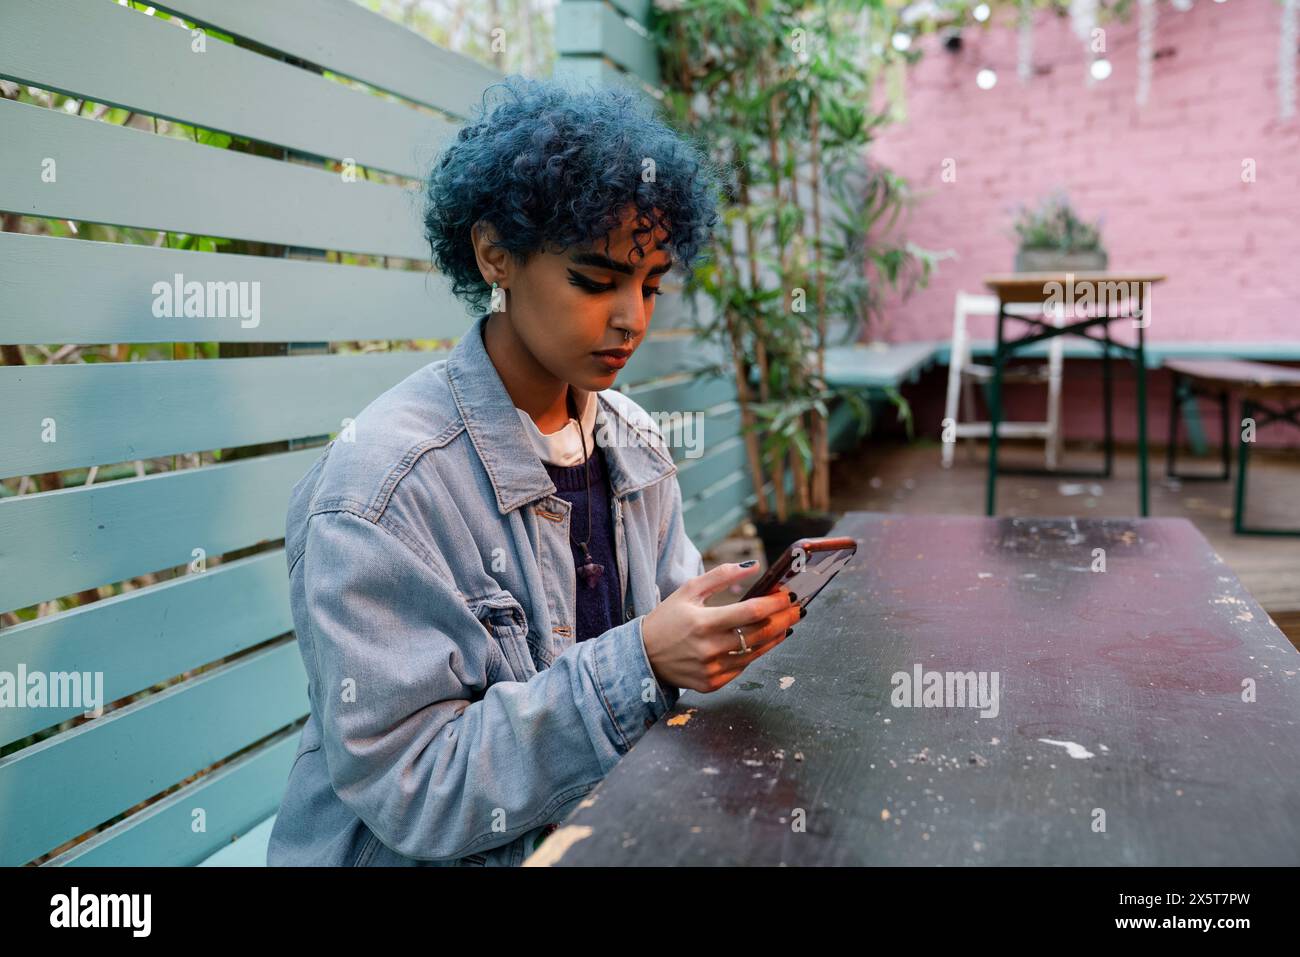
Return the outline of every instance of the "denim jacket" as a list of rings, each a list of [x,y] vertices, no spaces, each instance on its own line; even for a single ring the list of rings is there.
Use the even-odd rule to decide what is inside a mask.
[[[597,439],[607,450],[613,528],[626,620],[592,640],[576,644],[576,577],[569,540],[569,506],[556,491],[484,346],[481,315],[447,358],[431,362],[374,400],[322,454],[291,492],[285,543],[295,634],[308,676],[310,708],[267,850],[270,865],[519,865],[548,824],[561,821],[660,717],[676,704],[680,689],[660,686],[650,667],[642,640],[643,616],[687,580],[704,572],[700,554],[685,532],[677,471],[656,424],[638,404],[614,390],[598,392]]]

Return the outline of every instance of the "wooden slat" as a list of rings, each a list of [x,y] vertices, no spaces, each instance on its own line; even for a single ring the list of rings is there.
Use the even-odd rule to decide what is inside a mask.
[[[1282,341],[1159,341],[1145,344],[1145,359],[1148,370],[1158,368],[1166,359],[1177,357],[1234,358],[1284,362],[1300,362],[1300,341]],[[1102,350],[1096,342],[1075,337],[1065,337],[1062,343],[1064,358],[1100,358]],[[1041,357],[1048,355],[1048,342],[1041,341],[1016,350],[1015,357]],[[971,355],[981,357],[992,356],[995,346],[994,340],[970,339]],[[950,362],[951,345],[950,341],[939,341],[936,345],[935,362],[946,366]],[[1112,349],[1112,358],[1117,354]]]
[[[256,256],[191,252],[144,246],[0,233],[0,343],[19,343],[266,342],[458,338],[472,321],[441,278],[422,272],[324,264]],[[256,326],[236,318],[155,317],[152,312],[155,282],[172,282],[179,272],[186,282],[258,282],[259,318]],[[70,277],[73,281],[50,283],[49,276]]]
[[[619,66],[652,84],[659,83],[658,63],[653,41],[630,28],[622,14],[601,0],[573,0],[561,4],[556,10],[556,25],[555,32],[557,53],[564,55],[597,55],[606,57]]]
[[[1265,392],[1269,390],[1286,391],[1300,389],[1300,370],[1280,365],[1250,361],[1225,359],[1203,359],[1199,360],[1166,360],[1163,365],[1175,372],[1203,383],[1210,383],[1220,388],[1241,390],[1244,394],[1254,391]]]
[[[610,4],[620,13],[644,25],[648,22],[649,12],[651,5],[651,0],[609,0]],[[561,0],[561,2],[575,2],[575,0]]]
[[[182,577],[9,628],[0,642],[0,670],[16,675],[19,662],[30,672],[104,672],[104,705],[292,630],[284,552],[279,548]],[[0,708],[0,746],[85,712],[85,708]],[[282,489],[266,492],[271,502],[279,499]]]
[[[245,836],[278,807],[301,735],[301,728],[293,728],[277,735],[262,745],[47,862],[46,866],[195,866],[229,845],[233,838]],[[207,830],[195,833],[193,811],[202,808]]]
[[[273,814],[257,823],[237,840],[229,843],[214,854],[200,862],[198,866],[213,867],[243,867],[266,866],[270,840],[278,814]]]
[[[687,503],[684,508],[684,524],[693,541],[701,551],[706,551],[724,538],[739,524],[749,518],[758,498],[754,490],[749,472],[746,468],[735,476],[710,487],[699,497]],[[785,473],[785,485],[787,496],[794,494],[794,474],[788,468]],[[768,481],[765,486],[768,502],[772,501],[773,482]]]
[[[363,355],[317,356],[0,367],[0,477],[130,461],[156,456],[240,446],[340,432],[343,417],[354,417],[379,394],[443,354],[431,351]],[[50,417],[56,422],[57,442],[41,442],[42,421]]]
[[[934,361],[935,344],[927,341],[894,344],[882,349],[863,345],[840,346],[827,348],[825,358],[825,378],[829,385],[869,389],[881,389],[887,386],[897,386],[906,381],[912,381]]]
[[[741,435],[741,423],[739,407],[735,402],[700,413],[702,417],[702,427],[693,420],[683,414],[683,426],[690,422],[690,432],[686,434],[674,434],[675,430],[672,420],[665,420],[660,423],[672,457],[680,469],[685,469]]]
[[[690,335],[673,335],[665,336],[652,334],[636,349],[628,363],[619,373],[616,385],[622,387],[640,386],[656,378],[704,369],[723,360],[721,353],[713,343],[702,342]]]
[[[209,556],[284,537],[284,518],[290,489],[304,475],[323,450],[316,448],[90,486],[0,500],[0,588],[0,610],[9,610],[156,570],[189,564],[197,547]]]
[[[750,478],[747,470],[712,486],[705,494],[684,504],[683,521],[688,534],[699,549],[703,551],[715,544],[723,534],[744,518],[750,504],[754,499]]]
[[[624,72],[604,58],[590,55],[565,55],[556,58],[553,74],[555,78],[585,88],[589,87],[600,88],[618,87],[641,94],[645,94],[645,86],[635,74]]]
[[[488,66],[432,44],[416,34],[347,0],[277,0],[272,5],[260,0],[168,0],[153,6],[222,32],[252,39],[263,45],[387,91],[462,118],[470,116],[471,106],[479,102],[484,88],[500,79],[501,74]]]
[[[21,821],[21,828],[6,824],[0,852],[0,866],[21,865],[194,773],[301,718],[309,710],[305,674],[297,643],[287,641],[182,683],[0,760],[0,807],[4,807],[6,821]]]
[[[697,322],[707,324],[715,313],[714,307],[703,294],[699,295],[694,304],[685,295],[676,277],[670,273],[664,280],[661,286],[664,292],[656,304],[651,326],[652,333],[673,330],[692,330]]]
[[[683,516],[689,527],[692,521],[702,527],[727,510],[743,502],[744,498],[752,489],[749,474],[745,472],[739,472],[711,486],[701,495],[684,503]]]
[[[0,209],[13,213],[284,244],[302,247],[424,259],[429,255],[420,224],[418,194],[398,187],[360,181],[346,183],[341,176],[305,166],[206,146],[74,116],[56,110],[0,99],[0,167],[8,172],[0,180]],[[54,160],[55,182],[42,181],[47,160]]]
[[[727,538],[734,529],[747,517],[750,505],[754,499],[752,495],[746,503],[727,510],[720,517],[698,527],[693,527],[696,523],[687,526],[692,541],[701,552],[706,552]],[[702,522],[705,516],[700,516]]]
[[[358,164],[416,178],[426,175],[436,149],[456,132],[446,120],[342,85],[305,70],[213,38],[202,53],[192,50],[190,32],[170,22],[99,0],[9,0],[0,7],[0,76],[41,88],[283,146],[302,152],[336,160],[351,159]]]
[[[718,446],[709,448],[707,454],[698,459],[679,462],[678,481],[685,501],[700,493],[709,486],[725,478],[747,471],[748,467],[744,444],[738,436]]]
[[[627,395],[649,412],[706,410],[718,404],[736,400],[735,380],[725,376],[705,376],[675,382],[628,389]]]
[[[984,276],[984,284],[1007,303],[1045,303],[1073,288],[1076,295],[1082,296],[1087,288],[1087,296],[1109,301],[1117,289],[1126,294],[1129,289],[1140,290],[1149,289],[1149,285],[1164,281],[1165,275],[1152,272],[1063,271],[1059,272],[1030,272]]]

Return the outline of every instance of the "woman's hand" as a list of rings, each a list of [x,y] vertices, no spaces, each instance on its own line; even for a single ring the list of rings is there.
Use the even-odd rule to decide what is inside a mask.
[[[709,596],[758,571],[729,562],[686,582],[643,618],[642,633],[647,657],[657,678],[671,686],[703,692],[717,691],[741,673],[748,665],[783,641],[792,625],[801,617],[801,607],[792,603],[796,597],[782,585],[768,595],[714,608],[703,604]],[[751,652],[735,655],[727,654],[739,649],[738,626]]]

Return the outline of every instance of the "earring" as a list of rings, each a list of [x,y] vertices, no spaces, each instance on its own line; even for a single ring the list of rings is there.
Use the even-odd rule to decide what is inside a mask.
[[[496,312],[505,312],[505,307],[504,301],[505,295],[505,288],[498,288],[499,283],[493,280],[491,294],[491,311]]]

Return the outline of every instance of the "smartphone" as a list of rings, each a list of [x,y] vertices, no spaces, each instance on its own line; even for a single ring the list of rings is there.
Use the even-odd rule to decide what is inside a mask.
[[[827,538],[802,538],[789,545],[781,556],[740,600],[766,595],[779,586],[784,585],[797,596],[797,604],[806,607],[840,570],[846,567],[856,552],[857,541],[850,537],[831,537]]]

